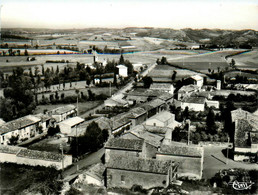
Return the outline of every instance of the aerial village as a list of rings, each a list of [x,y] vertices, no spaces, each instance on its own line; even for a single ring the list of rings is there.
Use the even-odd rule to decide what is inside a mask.
[[[2,86],[4,97],[21,96],[22,92],[9,90],[10,83],[27,82],[25,78],[33,78],[34,85],[31,89],[33,96],[33,100],[26,96],[28,102],[27,109],[34,100],[44,107],[38,113],[32,112],[7,122],[2,118],[0,122],[0,164],[34,167],[40,166],[46,170],[52,168],[58,171],[57,181],[62,183],[61,194],[67,194],[67,192],[95,194],[117,193],[126,194],[134,193],[165,194],[173,193],[186,194],[197,189],[192,189],[186,185],[190,183],[199,190],[215,192],[224,188],[237,179],[245,177],[241,182],[254,182],[252,172],[257,173],[258,141],[258,118],[257,101],[258,79],[247,77],[248,81],[242,79],[241,71],[236,68],[237,63],[234,59],[233,52],[240,54],[248,50],[213,49],[209,54],[196,54],[197,57],[207,55],[216,55],[224,61],[228,67],[224,70],[214,70],[211,65],[206,67],[206,72],[199,71],[168,61],[170,56],[162,55],[151,63],[131,62],[126,51],[133,52],[134,47],[125,45],[117,49],[121,52],[116,55],[118,60],[116,63],[108,61],[106,56],[101,54],[100,45],[95,46],[97,35],[93,41],[89,41],[88,45],[81,49],[82,55],[87,55],[88,63],[77,62],[75,66],[79,71],[70,70],[68,60],[58,61],[67,65],[61,68],[57,65],[54,71],[49,68],[44,71],[44,66],[34,67],[35,73],[30,68],[26,68],[20,73],[18,68],[8,75],[2,73]],[[63,83],[59,81],[46,85],[50,74],[66,75],[65,71],[76,74],[87,73],[79,80],[73,80]],[[11,53],[15,50],[2,50],[1,56],[8,64],[15,58],[7,53]],[[40,55],[24,53],[27,63],[34,63]],[[183,64],[191,63],[191,57],[182,56],[179,61]],[[193,51],[200,47],[192,46],[188,48],[179,48],[179,52]],[[18,107],[1,108],[6,112],[17,113]],[[110,68],[112,73],[109,79],[104,78],[109,72],[104,73],[100,71]],[[47,46],[41,45],[38,41],[29,46],[43,48]],[[228,76],[229,70],[241,74],[235,77]],[[83,106],[86,101],[92,106],[85,111]],[[66,54],[57,53],[58,59],[65,59]],[[75,95],[68,100],[67,91],[72,91]],[[93,100],[97,98],[102,102],[95,105]],[[52,104],[58,106],[45,109]],[[105,32],[104,37],[111,36]],[[242,75],[248,73],[242,70]],[[51,57],[51,64],[55,63]],[[98,95],[95,90],[100,90]],[[62,104],[56,104],[59,100]],[[56,48],[57,44],[51,45]],[[93,72],[97,73],[92,77]],[[44,81],[45,85],[40,84]]]

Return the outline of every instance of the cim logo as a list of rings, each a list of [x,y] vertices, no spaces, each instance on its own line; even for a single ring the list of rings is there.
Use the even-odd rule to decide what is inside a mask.
[[[231,186],[236,190],[244,190],[251,189],[251,186],[255,183],[251,181],[249,182],[239,182],[235,180],[234,182],[230,182],[229,185],[233,185]]]

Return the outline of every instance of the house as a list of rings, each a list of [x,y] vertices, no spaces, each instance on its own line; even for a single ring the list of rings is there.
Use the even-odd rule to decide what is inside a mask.
[[[40,133],[38,128],[41,120],[40,119],[36,117],[31,115],[26,115],[28,116],[21,117],[21,118],[10,121],[0,126],[0,143],[6,145],[10,143],[10,138],[13,137],[17,137],[18,140],[16,141],[20,142],[24,141],[35,136],[36,135]]]
[[[102,163],[98,163],[89,167],[86,171],[79,175],[75,181],[74,181],[73,185],[78,186],[76,185],[80,185],[91,184],[97,186],[104,186],[104,178],[103,176],[106,168],[105,167]]]
[[[119,76],[124,77],[128,77],[128,67],[124,65],[117,65],[116,67],[118,68],[118,72]]]
[[[146,110],[140,107],[136,107],[136,108],[131,109],[128,113],[127,117],[131,120],[132,124],[132,126],[135,126],[142,123],[146,120],[147,116],[147,114]]]
[[[162,92],[166,92],[172,94],[174,93],[174,88],[172,84],[168,83],[153,83],[152,85],[151,83],[150,89],[153,90],[157,90]]]
[[[205,106],[206,98],[202,97],[187,97],[189,98],[184,98],[181,103],[181,109],[183,109],[183,110],[187,107],[190,109],[188,110],[197,111],[203,111],[205,110]]]
[[[137,157],[142,156],[144,141],[145,140],[133,139],[126,139],[116,138],[112,138],[108,140],[108,141],[105,145],[105,162],[107,162],[111,159],[113,155],[122,155],[126,158]]]
[[[127,93],[125,93],[126,99],[132,101],[134,101],[136,103],[144,103],[148,101],[156,98],[162,94],[163,94],[163,93],[157,90],[145,89],[137,88]]]
[[[52,125],[51,122],[51,117],[49,115],[41,113],[34,115],[36,117],[40,119],[39,127],[40,126],[41,126],[43,131],[47,131],[48,127],[50,127]]]
[[[190,97],[190,95],[194,92],[195,92],[199,91],[200,87],[196,85],[190,84],[191,85],[186,85],[181,87],[178,91],[178,98],[176,99],[181,100],[186,97]]]
[[[168,93],[164,92],[166,93],[162,93],[162,94],[158,96],[158,99],[160,99],[166,102],[167,105],[171,105],[173,102],[173,94]]]
[[[175,120],[175,115],[167,111],[164,111],[157,114],[146,120],[145,125],[146,130],[152,133],[153,133],[164,136],[165,138],[171,140],[172,138],[172,133],[175,127],[179,126],[181,124]]]
[[[162,161],[154,159],[146,159],[133,157],[127,158],[121,155],[118,155],[113,158],[107,163],[106,176],[106,187],[108,188],[115,187],[130,188],[134,185],[139,185],[146,189],[157,187],[167,187],[173,180],[176,176],[176,167],[177,169],[176,163],[170,161],[166,161],[162,160]]]
[[[235,128],[234,131],[234,160],[236,161],[240,161],[257,162],[258,152],[258,119],[256,115],[250,113],[239,108],[239,109],[231,111],[232,122]]]
[[[78,116],[74,117],[73,117],[65,120],[59,123],[59,125],[61,133],[66,134],[66,135],[71,133],[73,129],[77,128],[77,126],[84,122],[84,119],[80,117],[76,117]]]
[[[160,99],[156,98],[156,99],[150,101],[143,104],[138,107],[140,107],[146,110],[147,114],[147,116],[148,118],[166,109],[167,107],[166,102]]]
[[[207,100],[206,98],[205,103],[207,107],[213,107],[217,109],[219,109],[219,104],[220,106],[219,101],[213,100]]]
[[[204,151],[202,147],[184,145],[180,144],[178,144],[175,142],[171,142],[168,144],[162,144],[156,155],[156,159],[159,160],[169,160],[174,161],[179,163],[178,169],[177,171],[178,177],[187,177],[193,179],[201,179],[202,177],[203,165],[204,155]]]
[[[77,116],[77,109],[74,105],[70,104],[71,105],[68,105],[56,108],[52,110],[47,112],[48,116],[49,115],[57,121],[55,122],[60,122],[65,120],[71,117]]]
[[[122,113],[120,114],[119,114],[111,118],[112,124],[112,134],[116,136],[122,134],[125,130],[129,130],[131,125],[132,125],[132,121],[126,116],[130,115],[127,113]]]
[[[167,111],[162,111],[164,112],[161,112],[157,114],[146,120],[145,124],[149,126],[168,127],[167,126],[175,121],[175,115]]]
[[[134,127],[129,131],[123,134],[120,138],[127,139],[134,139],[143,140],[147,143],[157,148],[159,148],[164,137],[150,132],[148,131],[147,130],[144,125],[138,125]],[[156,149],[155,152],[156,154]],[[155,154],[154,155],[155,157]]]
[[[112,134],[112,123],[110,119],[105,117],[100,117],[87,121],[85,121],[81,123],[76,127],[78,128],[74,128],[70,131],[72,132],[68,134],[68,142],[69,142],[73,139],[77,137],[81,136],[85,134],[88,126],[93,122],[97,123],[100,129],[103,130],[105,129],[108,130],[110,137]]]
[[[204,82],[204,80],[202,76],[198,75],[194,75],[194,76],[189,77],[192,79],[193,79],[194,83],[194,85],[199,86],[197,87],[202,87]]]

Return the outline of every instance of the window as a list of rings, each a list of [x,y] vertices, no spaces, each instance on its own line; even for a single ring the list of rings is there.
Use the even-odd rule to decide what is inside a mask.
[[[153,123],[153,126],[156,126],[156,123]]]
[[[125,176],[123,175],[121,175],[121,183],[123,183],[124,185],[125,181]]]

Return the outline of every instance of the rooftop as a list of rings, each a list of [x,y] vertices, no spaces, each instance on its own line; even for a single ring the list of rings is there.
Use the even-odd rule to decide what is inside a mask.
[[[200,104],[204,104],[205,102],[205,97],[188,97],[184,99],[183,98],[183,102],[190,103]]]
[[[105,143],[105,148],[117,149],[132,150],[137,151],[141,151],[142,149],[142,148],[144,141],[142,140],[125,139],[117,138],[111,138],[111,140],[110,138],[106,144]]]
[[[202,80],[203,80],[203,77],[199,75],[193,75],[195,76],[191,76],[191,78],[197,81]]]
[[[118,169],[134,171],[139,172],[145,172],[163,174],[167,174],[169,169],[172,164],[171,161],[160,160],[150,159],[145,159],[133,157],[128,158],[124,159],[126,158],[123,156],[117,155],[112,158],[111,158],[107,164],[107,168],[111,168]]]
[[[125,134],[130,133],[134,135],[139,138],[144,139],[146,142],[147,143],[156,147],[159,147],[161,143],[161,141],[165,138],[161,136],[147,131],[143,125],[138,125],[136,126],[130,131]]]
[[[23,149],[25,150],[20,150],[20,152],[18,152],[17,156],[20,157],[24,157],[34,159],[38,159],[52,161],[61,161],[62,159],[62,155],[60,154],[49,152],[43,151],[39,151],[35,150]]]
[[[59,123],[59,124],[63,124],[68,125],[72,127],[72,126],[77,125],[83,122],[85,120],[83,118],[79,117],[75,116],[77,117],[73,117],[65,120]]]
[[[178,145],[177,145],[173,143],[172,144],[166,145],[165,144],[161,145],[159,153],[164,154],[168,154],[180,156],[189,156],[198,157],[202,157],[203,153],[203,148],[199,147],[188,146]]]
[[[153,83],[152,85],[151,83],[150,89],[166,90],[170,90],[171,88],[172,86],[173,88],[173,85],[169,83]]]
[[[145,109],[144,109],[140,107],[138,107],[131,109],[129,112],[129,113],[128,117],[131,118],[136,118],[146,113]]]
[[[41,113],[34,115],[36,117],[41,119],[41,121],[46,121],[52,118],[49,116],[49,115]]]
[[[146,106],[150,106],[152,108],[150,109],[155,108],[156,108],[162,105],[162,104],[166,104],[165,103],[163,100],[159,99],[155,99],[151,101],[145,103],[141,106],[140,107]]]
[[[166,122],[168,120],[172,118],[174,119],[174,114],[171,113],[167,111],[162,111],[164,112],[161,112],[153,116],[146,120],[156,119],[162,122]]]
[[[17,130],[28,126],[36,123],[40,121],[40,119],[36,117],[31,115],[27,115],[27,116],[22,117],[8,122],[3,124],[3,125],[0,126],[0,134],[2,134]]]
[[[173,95],[169,93],[165,92],[163,93],[159,96],[157,97],[160,99],[166,101],[173,98]]]
[[[68,105],[61,107],[56,108],[50,111],[48,111],[52,114],[57,114],[57,115],[61,114],[74,110],[76,107],[74,105],[70,104],[71,105]]]
[[[126,69],[128,68],[124,65],[117,65],[116,67],[120,69],[120,68],[122,69]]]
[[[186,85],[181,87],[178,92],[179,93],[184,93],[197,91],[199,88],[198,86],[190,84],[191,85]]]

